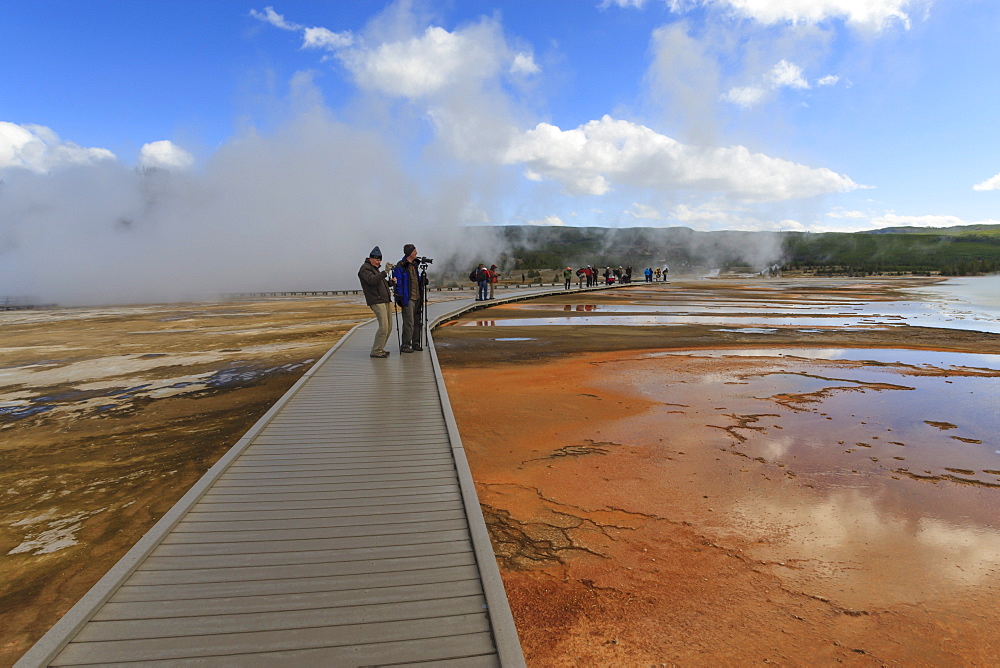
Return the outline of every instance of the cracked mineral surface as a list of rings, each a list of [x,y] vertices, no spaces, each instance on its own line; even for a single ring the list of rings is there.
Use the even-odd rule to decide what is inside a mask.
[[[924,281],[898,280],[692,281],[538,300],[476,312],[434,333],[450,395],[529,665],[743,665],[766,662],[788,665],[993,665],[1000,654],[1000,442],[996,437],[1000,390],[1000,334],[907,319],[923,307],[905,290]],[[802,328],[795,322],[856,315],[852,322]],[[463,322],[493,322],[498,326],[464,327]],[[735,314],[721,330],[719,312]]]
[[[101,577],[288,388],[352,326],[372,315],[356,298],[303,298],[211,303],[51,309],[0,313],[3,336],[0,352],[0,511],[0,665],[11,665]]]

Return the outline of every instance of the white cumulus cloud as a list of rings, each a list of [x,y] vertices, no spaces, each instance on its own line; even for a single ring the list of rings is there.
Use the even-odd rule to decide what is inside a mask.
[[[632,7],[641,9],[646,4],[647,0],[602,0],[600,7],[601,9],[605,9],[613,5],[624,8]]]
[[[816,168],[752,152],[744,146],[709,148],[686,145],[644,126],[606,116],[571,130],[564,130],[544,122],[518,136],[502,158],[506,164],[521,164],[537,178],[555,180],[572,194],[602,195],[610,191],[613,185],[642,187],[664,192],[687,190],[706,193],[721,193],[733,198],[749,201],[779,201],[853,190],[861,187],[849,178],[825,168]]]
[[[406,2],[390,6],[380,20],[371,24],[356,37],[347,33],[334,33],[318,28],[306,29],[317,49],[321,47],[341,63],[359,89],[405,99],[422,112],[434,127],[435,138],[454,158],[490,161],[510,143],[510,136],[517,133],[514,121],[516,103],[505,85],[517,88],[528,77],[541,71],[528,48],[515,48],[508,43],[499,20],[486,17],[452,31],[436,25],[421,25]]]
[[[762,77],[763,84],[732,88],[721,96],[721,100],[746,108],[750,108],[763,101],[769,92],[784,88],[791,88],[801,90],[810,89],[810,85],[803,75],[803,71],[801,67],[784,59],[782,59]]]
[[[140,164],[144,167],[160,168],[171,170],[184,170],[189,168],[195,163],[192,155],[169,140],[162,140],[145,144],[142,148],[140,154]]]
[[[116,156],[108,149],[82,147],[74,143],[62,141],[56,133],[49,128],[38,125],[20,125],[8,122],[0,121],[0,169],[15,167],[28,169],[34,172],[43,173],[65,166],[92,164],[107,160],[115,160]]]
[[[693,229],[706,230],[775,231],[784,230],[804,230],[805,226],[798,221],[787,219],[776,220],[750,206],[735,206],[731,203],[719,200],[696,205],[678,204],[669,209],[667,217]]]
[[[802,77],[802,68],[783,59],[769,72],[769,80],[774,88],[787,87],[802,89],[807,89],[810,87],[807,81]]]
[[[748,209],[735,209],[718,205],[713,203],[693,206],[685,204],[676,205],[670,213],[673,218],[687,225],[704,228],[708,224],[719,226],[731,227],[749,219],[753,222],[758,222],[750,217]]]
[[[359,48],[343,52],[340,57],[362,87],[413,99],[432,96],[456,85],[492,78],[500,71],[500,56],[492,27],[481,24],[462,31],[450,32],[440,27],[430,26],[421,35],[395,42],[387,42],[373,48]]]
[[[510,71],[515,74],[536,74],[540,72],[540,69],[534,60],[532,54],[522,52],[515,55],[511,64]]]
[[[348,31],[336,32],[324,27],[306,27],[291,23],[268,7],[263,12],[251,11],[253,17],[282,29],[302,31],[304,49],[319,49],[333,53],[347,69],[361,88],[414,100],[431,98],[443,93],[480,87],[506,74],[520,76],[537,74],[541,71],[530,52],[513,50],[508,46],[496,21],[485,18],[478,23],[453,31],[434,25],[429,26],[421,33],[382,41],[373,33],[362,37]]]
[[[674,13],[683,13],[698,7],[711,7],[768,25],[787,23],[813,25],[832,19],[840,19],[857,28],[879,31],[897,22],[909,30],[911,25],[910,12],[920,7],[929,7],[934,0],[662,0]],[[611,6],[641,9],[648,5],[647,0],[602,0],[600,7],[605,9]]]
[[[528,225],[545,226],[564,226],[567,224],[558,215],[549,215],[542,218],[528,221]]]
[[[829,217],[840,219],[864,219],[869,216],[863,212],[854,210],[849,210],[839,207],[825,214]]]
[[[272,6],[267,6],[262,12],[252,9],[249,11],[251,16],[261,21],[269,24],[273,26],[284,30],[295,31],[302,29],[300,25],[288,22],[283,15],[277,13]]]
[[[655,207],[639,202],[633,202],[631,209],[625,211],[625,214],[630,216],[638,220],[663,220],[663,215]]]
[[[734,87],[721,96],[721,100],[746,108],[751,108],[763,100],[768,91],[760,87],[749,86],[747,87]]]
[[[856,27],[872,30],[881,30],[896,22],[909,29],[910,23],[908,9],[929,4],[929,0],[704,0],[703,4],[729,8],[736,13],[759,22],[770,25],[782,23],[803,24],[816,24],[834,18],[842,19]],[[680,4],[675,0],[671,0],[674,6]]]
[[[877,228],[890,227],[949,227],[973,224],[996,224],[995,220],[967,221],[955,215],[938,215],[934,214],[922,215],[900,215],[893,213],[888,213],[871,218],[871,224]]]
[[[978,191],[1000,190],[1000,172],[998,174],[984,181],[973,186],[973,190]]]
[[[318,48],[333,51],[349,46],[354,43],[354,36],[350,31],[334,32],[326,28],[320,27],[313,27],[303,29],[303,48]]]
[[[284,15],[277,13],[271,5],[260,11],[250,9],[250,16],[280,29],[290,31],[302,31],[303,41],[302,48],[321,49],[332,51],[352,45],[356,39],[351,31],[335,32],[323,27],[308,27],[287,21]]]

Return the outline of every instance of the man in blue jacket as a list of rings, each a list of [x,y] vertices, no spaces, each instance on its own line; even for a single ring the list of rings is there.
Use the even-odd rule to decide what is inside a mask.
[[[416,262],[417,250],[414,244],[406,244],[403,248],[404,256],[393,270],[396,283],[396,302],[402,308],[403,322],[400,353],[410,353],[422,350],[420,325],[422,312],[420,281]]]

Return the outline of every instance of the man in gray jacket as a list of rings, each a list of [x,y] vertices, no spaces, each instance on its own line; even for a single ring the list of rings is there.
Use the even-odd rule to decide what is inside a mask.
[[[377,319],[379,327],[375,336],[370,356],[374,358],[387,358],[390,354],[384,347],[389,337],[391,330],[391,302],[389,286],[394,280],[387,277],[387,270],[381,270],[382,254],[378,246],[375,246],[359,270],[358,275],[367,305],[371,308]]]

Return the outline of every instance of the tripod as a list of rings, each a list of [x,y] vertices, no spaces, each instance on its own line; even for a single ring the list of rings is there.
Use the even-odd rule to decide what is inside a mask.
[[[401,345],[400,340],[400,335],[399,316],[394,285],[390,285],[390,297],[393,305],[393,309],[395,320],[395,328],[397,336],[397,343],[399,347]]]
[[[420,296],[420,310],[418,314],[419,321],[414,323],[418,336],[420,345],[423,346],[428,340],[428,333],[427,328],[428,324],[427,317],[427,288],[428,280],[426,271],[428,266],[427,263],[420,263],[419,268],[420,272],[418,277],[418,281]]]

